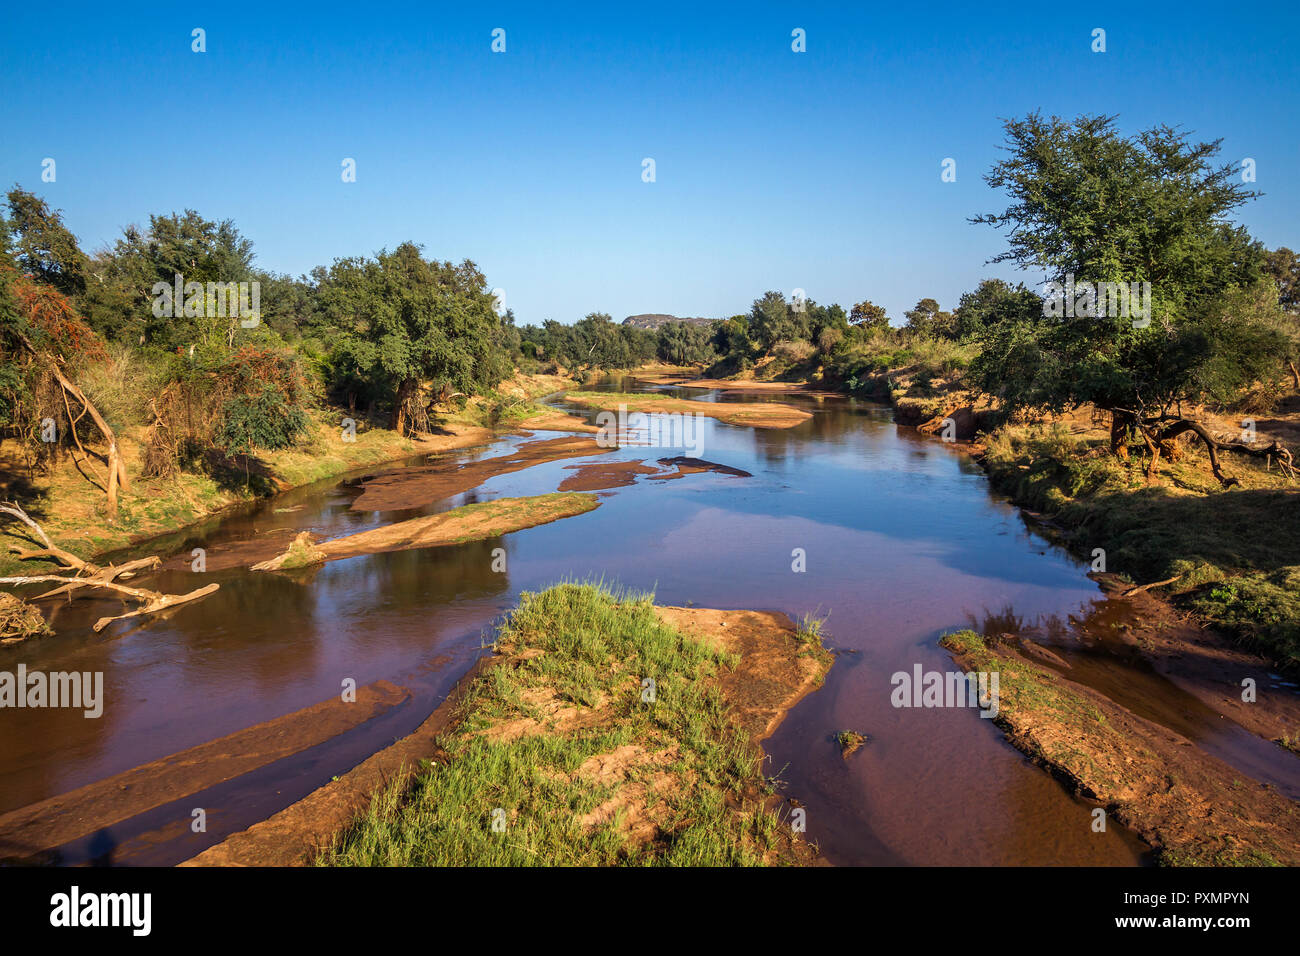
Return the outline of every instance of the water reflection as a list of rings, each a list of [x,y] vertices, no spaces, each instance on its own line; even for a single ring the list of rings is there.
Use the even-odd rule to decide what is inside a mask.
[[[361,556],[286,574],[253,574],[232,567],[205,575],[222,590],[170,617],[116,625],[95,637],[88,626],[117,603],[85,599],[60,607],[57,637],[0,650],[0,667],[104,670],[108,704],[100,721],[52,710],[8,712],[0,742],[0,811],[21,806],[335,696],[345,676],[363,685],[382,678],[412,689],[412,704],[388,720],[214,790],[207,843],[267,815],[417,725],[479,653],[483,637],[523,590],[536,590],[564,578],[599,577],[656,593],[661,603],[828,614],[829,641],[842,651],[824,688],[804,701],[768,743],[773,768],[808,809],[809,835],[835,863],[1058,863],[1133,864],[1142,848],[1120,828],[1093,835],[1088,809],[1007,745],[998,731],[969,711],[899,711],[889,705],[889,674],[916,664],[944,671],[952,666],[936,637],[954,626],[1036,631],[1047,641],[1095,613],[1097,591],[1078,564],[1031,533],[1014,509],[994,497],[970,461],[892,424],[887,409],[850,400],[781,395],[733,395],[669,389],[691,399],[795,402],[815,414],[792,429],[752,429],[705,421],[699,457],[751,473],[751,478],[703,472],[672,481],[644,481],[603,493],[598,510],[496,539],[441,548]],[[300,490],[165,541],[174,554],[155,585],[166,591],[194,587],[188,552],[196,546],[215,554],[252,539],[279,540],[303,530],[330,537],[476,500],[553,492],[581,457],[536,465],[406,514],[352,511],[359,476]],[[167,807],[115,831],[118,863],[142,859],[168,863],[201,849]],[[830,738],[837,729],[860,729],[872,742],[846,762]],[[599,461],[652,460],[682,451],[624,447]],[[526,438],[512,437],[452,460],[507,454]],[[1089,649],[1082,644],[1061,653],[1083,674]],[[492,551],[507,550],[507,571],[493,572]],[[796,547],[807,553],[806,573],[791,570]],[[594,421],[594,410],[560,403],[561,409]]]

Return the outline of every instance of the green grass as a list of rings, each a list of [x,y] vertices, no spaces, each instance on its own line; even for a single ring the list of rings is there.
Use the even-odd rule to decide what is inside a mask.
[[[1080,733],[1086,733],[1107,722],[1101,711],[1090,701],[1062,687],[1051,671],[1018,660],[1014,661],[997,654],[979,634],[969,629],[943,635],[940,641],[941,646],[964,658],[966,670],[999,674],[998,717],[993,720],[1003,726],[1008,718],[1018,712],[1049,712],[1062,722],[1075,726]],[[1039,754],[1055,762],[1066,754],[1044,752]]]
[[[1020,504],[1051,516],[1067,533],[1066,543],[1082,558],[1091,560],[1093,548],[1105,550],[1106,569],[1138,584],[1182,575],[1169,590],[1176,600],[1225,633],[1233,635],[1289,670],[1300,666],[1300,491],[1284,484],[1278,476],[1234,459],[1226,463],[1244,487],[1221,489],[1193,447],[1181,461],[1162,470],[1162,484],[1147,485],[1142,457],[1125,463],[1110,454],[1105,438],[1078,436],[1059,426],[1002,427],[989,436],[983,462],[995,486]]]
[[[660,621],[648,595],[625,594],[598,584],[563,583],[540,593],[526,593],[497,634],[497,648],[509,657],[482,673],[468,692],[459,722],[439,743],[444,753],[407,787],[391,787],[376,796],[367,814],[342,834],[317,861],[319,865],[676,865],[709,866],[760,865],[774,858],[779,820],[753,798],[743,813],[728,805],[728,795],[754,793],[762,784],[756,748],[728,719],[726,704],[710,678],[734,661]],[[647,842],[629,835],[620,816],[604,822],[580,821],[603,803],[666,774],[669,780],[644,801],[654,834]],[[653,761],[631,765],[627,778],[598,783],[580,769],[584,761],[626,746],[642,746]],[[577,727],[548,724],[547,709],[593,708]],[[533,721],[532,733],[511,737],[491,731],[510,721]],[[654,702],[644,701],[644,679],[654,679]],[[493,829],[494,811],[504,824],[504,829]]]
[[[801,654],[811,656],[825,665],[816,681],[819,687],[824,680],[825,674],[833,659],[832,654],[823,645],[825,617],[818,618],[812,615],[804,615],[796,628],[795,639],[801,646]]]

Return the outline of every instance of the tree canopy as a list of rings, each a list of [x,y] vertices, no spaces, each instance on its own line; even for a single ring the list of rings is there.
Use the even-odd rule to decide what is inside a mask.
[[[1059,411],[1089,403],[1112,413],[1117,451],[1127,430],[1136,427],[1147,440],[1159,437],[1154,426],[1181,418],[1181,406],[1230,396],[1275,368],[1288,349],[1276,320],[1276,298],[1260,285],[1265,259],[1261,245],[1227,215],[1255,195],[1233,179],[1234,166],[1213,164],[1219,143],[1192,143],[1186,135],[1164,125],[1127,137],[1118,131],[1112,117],[1084,116],[1071,122],[1034,115],[1006,123],[1008,157],[995,165],[986,178],[990,185],[1007,190],[1014,202],[1003,212],[981,215],[972,220],[1008,230],[1009,248],[994,259],[1045,272],[1047,279],[1080,283],[1150,283],[1151,321],[1144,324],[1115,309],[1090,308],[1082,295],[1079,309],[1055,316],[1015,307],[980,331],[981,353],[971,367],[973,380],[1012,407]]]
[[[486,279],[474,263],[425,260],[420,246],[407,241],[392,251],[382,251],[373,258],[347,258],[336,260],[323,278],[319,290],[321,306],[337,336],[334,346],[337,363],[359,383],[391,402],[393,426],[403,434],[422,424],[427,403],[418,399],[420,383],[430,381],[437,395],[472,391],[497,385],[510,369],[500,346],[504,334],[502,321],[495,312]]]

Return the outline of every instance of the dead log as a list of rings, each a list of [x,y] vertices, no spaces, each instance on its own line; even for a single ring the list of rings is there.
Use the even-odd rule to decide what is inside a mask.
[[[79,584],[67,584],[36,596],[32,600],[37,600],[68,592],[85,583],[114,581],[119,578],[128,578],[138,571],[157,569],[161,564],[161,559],[156,556],[152,556],[147,558],[137,559],[118,566],[111,566],[89,577],[75,579]]]
[[[197,600],[218,590],[220,585],[215,582],[182,595],[166,594],[121,583],[118,578],[129,578],[140,571],[158,569],[162,560],[156,556],[131,560],[120,565],[99,568],[55,546],[41,527],[14,502],[0,503],[0,511],[16,518],[26,524],[47,547],[31,551],[13,550],[22,557],[46,556],[60,558],[68,566],[60,570],[71,571],[72,575],[52,573],[23,576],[0,577],[0,585],[21,586],[37,583],[56,583],[60,585],[31,599],[35,601],[88,588],[111,591],[140,602],[137,608],[119,615],[100,618],[92,627],[97,633],[113,621],[154,613]]]
[[[61,360],[56,356],[41,353],[21,332],[18,337],[36,361],[43,361],[62,389],[66,407],[69,394],[82,406],[82,414],[72,418],[70,407],[68,411],[74,441],[80,449],[80,443],[75,433],[76,424],[85,414],[89,414],[108,447],[106,458],[109,474],[107,484],[107,506],[109,521],[115,520],[117,512],[117,499],[119,487],[122,492],[129,492],[129,481],[114,431],[78,386],[65,376],[60,367]]]
[[[166,609],[199,599],[219,589],[219,584],[214,582],[183,595],[168,595],[158,594],[145,605],[132,611],[119,615],[100,618],[93,626],[92,630],[97,633],[113,621],[148,614],[156,613]]]
[[[21,560],[45,557],[52,558],[64,564],[67,569],[82,571],[99,571],[96,566],[54,545],[42,528],[15,502],[0,502],[0,512],[12,516],[30,528],[44,545],[45,548],[26,550],[12,546],[11,551]]]
[[[1222,451],[1270,460],[1276,458],[1288,477],[1294,479],[1293,456],[1289,449],[1276,440],[1266,446],[1258,446],[1241,442],[1223,442],[1216,440],[1202,424],[1189,419],[1171,419],[1162,417],[1156,421],[1171,421],[1158,435],[1156,440],[1162,444],[1190,431],[1198,437],[1206,449],[1214,476],[1224,488],[1240,484],[1239,479],[1224,475],[1219,461],[1218,452]]]
[[[1142,593],[1154,588],[1159,587],[1173,583],[1182,578],[1183,574],[1179,574],[1164,580],[1152,582],[1125,590],[1120,596],[1127,597]]]
[[[69,578],[52,574],[30,576],[0,577],[0,585],[18,586],[38,582],[61,582],[62,586],[37,598],[82,588],[97,588],[115,591],[142,602],[141,606],[124,614],[100,618],[93,626],[93,631],[98,632],[113,621],[157,612],[202,598],[218,590],[220,585],[215,582],[182,595],[171,595],[142,588],[138,588],[120,584],[103,576],[91,578]]]

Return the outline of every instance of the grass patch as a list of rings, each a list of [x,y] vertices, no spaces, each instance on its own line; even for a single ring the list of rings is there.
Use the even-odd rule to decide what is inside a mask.
[[[1223,490],[1205,468],[1198,448],[1187,448],[1181,460],[1162,471],[1163,484],[1147,486],[1141,458],[1125,463],[1110,454],[1106,438],[1092,433],[1079,435],[1062,424],[1001,427],[987,437],[984,464],[995,486],[1022,505],[1051,516],[1067,533],[1067,543],[1081,558],[1090,559],[1095,548],[1105,550],[1106,569],[1138,584],[1182,575],[1171,591],[1177,600],[1222,631],[1245,642],[1287,668],[1300,667],[1300,494],[1275,472],[1232,458],[1232,473],[1240,477],[1241,487]]]
[[[472,684],[455,727],[439,741],[443,752],[408,788],[391,788],[377,795],[366,815],[343,833],[317,861],[321,865],[521,866],[586,865],[760,865],[777,859],[778,819],[754,796],[762,782],[756,748],[728,717],[725,701],[711,679],[730,664],[728,656],[660,621],[649,595],[623,593],[598,584],[564,583],[539,593],[527,593],[497,633],[496,648],[505,656]]]

